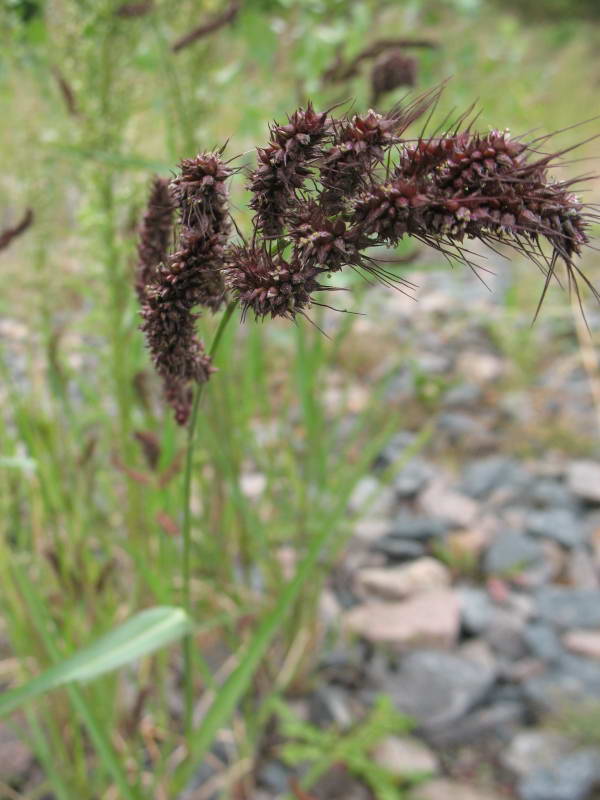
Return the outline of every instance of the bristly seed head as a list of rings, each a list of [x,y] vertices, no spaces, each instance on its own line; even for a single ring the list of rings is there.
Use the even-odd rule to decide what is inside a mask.
[[[574,261],[588,242],[589,222],[598,218],[591,206],[583,204],[572,191],[574,181],[554,181],[547,171],[570,148],[551,154],[541,154],[542,138],[529,143],[496,129],[484,134],[474,132],[464,113],[449,133],[409,140],[403,137],[409,125],[424,115],[439,98],[439,88],[385,114],[368,113],[333,117],[329,111],[316,112],[311,104],[294,112],[285,125],[272,124],[268,146],[258,149],[258,165],[250,175],[251,207],[255,213],[251,238],[230,244],[231,222],[228,204],[228,180],[235,171],[222,158],[222,150],[203,153],[181,162],[179,174],[169,183],[156,179],[141,228],[136,286],[142,305],[143,327],[155,365],[164,382],[167,398],[181,423],[185,422],[191,407],[192,385],[207,380],[213,368],[195,331],[196,306],[218,310],[227,295],[241,305],[243,318],[250,312],[258,319],[306,315],[316,292],[334,288],[320,283],[324,276],[347,268],[357,269],[387,284],[402,285],[403,280],[366,253],[370,247],[394,246],[406,235],[433,247],[447,257],[475,267],[462,243],[468,238],[492,245],[501,241],[535,262],[547,274],[542,299],[560,261],[566,265],[569,286],[576,290],[579,277],[600,297]],[[173,253],[167,254],[173,210],[179,208],[178,242]],[[552,247],[549,255],[542,247],[544,239]]]

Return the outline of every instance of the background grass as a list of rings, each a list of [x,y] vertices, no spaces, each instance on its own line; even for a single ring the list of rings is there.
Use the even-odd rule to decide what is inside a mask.
[[[324,84],[320,76],[339,51],[349,59],[378,36],[430,37],[440,48],[419,54],[419,88],[424,90],[452,77],[436,115],[480,101],[480,126],[509,127],[515,131],[564,129],[597,113],[599,93],[598,32],[575,17],[531,26],[496,5],[479,2],[247,2],[234,24],[174,55],[169,44],[221,7],[208,1],[157,2],[151,12],[135,18],[119,17],[115,0],[31,2],[5,2],[0,12],[0,150],[0,223],[8,225],[28,206],[36,213],[33,228],[0,255],[3,283],[0,305],[1,422],[0,426],[0,596],[6,680],[16,683],[65,657],[141,609],[181,601],[181,470],[185,438],[164,408],[144,350],[131,281],[135,257],[135,231],[151,173],[169,174],[180,158],[230,140],[228,152],[251,164],[253,147],[267,140],[267,124],[310,98],[321,108],[352,96],[358,109],[368,105],[370,90],[365,75],[344,86]],[[304,683],[324,635],[316,611],[320,584],[352,528],[347,498],[391,435],[409,424],[426,438],[435,400],[409,421],[402,407],[390,407],[385,390],[410,353],[386,351],[386,337],[363,344],[357,316],[314,314],[329,338],[308,324],[230,325],[225,335],[201,415],[194,468],[192,605],[196,621],[219,620],[216,627],[195,637],[197,695],[221,684],[237,665],[236,653],[257,656],[234,694],[221,701],[234,710],[229,747],[248,773],[261,747],[268,697]],[[50,695],[13,721],[31,744],[42,770],[33,798],[50,791],[58,798],[176,797],[211,742],[202,726],[191,759],[183,742],[179,649],[172,648],[83,688]],[[529,265],[516,264],[500,318],[485,323],[512,364],[515,385],[526,384],[541,357],[539,334],[529,327],[541,284]],[[289,585],[282,559],[288,553],[312,554],[309,583],[288,609],[280,604]],[[553,290],[544,314],[558,329],[572,325],[569,304]],[[372,290],[354,280],[344,307],[362,311]],[[560,145],[573,144],[598,130],[598,123],[561,134]],[[242,180],[233,194],[241,225],[247,224]],[[257,651],[258,633],[276,619],[278,634]],[[357,374],[368,382],[364,398],[358,405],[351,397]],[[204,318],[200,325],[209,340],[219,320]],[[597,143],[583,145],[577,157],[594,157]],[[590,170],[592,164],[565,166],[564,175]],[[156,461],[145,458],[142,438],[154,446]],[[443,267],[433,252],[422,269]],[[141,702],[150,724],[138,725]],[[200,725],[207,706],[201,703],[194,722]],[[337,390],[335,406],[326,400],[332,385]]]

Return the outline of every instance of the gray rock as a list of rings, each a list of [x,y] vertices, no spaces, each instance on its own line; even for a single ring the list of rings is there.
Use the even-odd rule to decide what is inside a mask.
[[[527,652],[524,636],[525,622],[514,613],[506,609],[498,608],[495,609],[489,622],[482,634],[483,638],[491,647],[496,654],[513,661],[522,658]]]
[[[597,564],[594,557],[587,548],[583,547],[572,550],[567,566],[569,582],[573,587],[583,589],[596,589],[600,588],[600,582]]]
[[[600,664],[574,655],[564,654],[556,665],[542,675],[531,678],[523,683],[523,689],[524,695],[534,712],[544,714],[550,712],[560,712],[566,707],[595,702],[600,694]]]
[[[577,501],[567,486],[559,481],[548,478],[541,478],[532,485],[529,492],[529,500],[533,505],[544,508],[573,508],[577,505]]]
[[[484,557],[484,568],[487,574],[501,574],[521,570],[540,561],[543,557],[543,552],[539,544],[534,539],[520,532],[509,530],[497,533],[490,547]]]
[[[456,411],[447,411],[440,414],[438,421],[438,426],[441,431],[446,434],[452,439],[463,437],[467,437],[481,434],[482,430],[482,425],[478,420],[474,419],[472,415]]]
[[[445,393],[443,400],[443,406],[447,408],[461,408],[475,406],[480,402],[482,394],[481,387],[474,383],[460,383]]]
[[[425,731],[435,731],[452,724],[465,715],[487,695],[495,680],[494,669],[448,652],[431,650],[412,651],[401,659],[398,671],[389,676],[385,688],[400,711],[413,716]]]
[[[534,771],[554,765],[558,759],[571,753],[574,749],[573,742],[567,737],[557,731],[541,729],[524,729],[514,736],[506,750],[500,754],[500,760],[503,767],[509,770],[517,777],[522,778]]]
[[[585,749],[564,757],[551,766],[538,769],[525,777],[520,783],[518,789],[520,800],[586,800],[592,791],[600,782],[600,751],[589,749]]]
[[[461,625],[467,633],[478,635],[487,627],[493,615],[494,609],[494,604],[486,591],[482,589],[471,587],[461,587],[459,591],[459,602],[461,618]]]
[[[392,534],[381,537],[378,541],[374,542],[371,549],[375,551],[380,552],[387,556],[390,561],[404,561],[417,558],[425,554],[426,550],[424,544],[408,539],[400,538]]]
[[[443,537],[447,532],[449,528],[448,523],[441,519],[420,515],[412,515],[404,513],[398,516],[393,523],[393,528],[389,535],[398,538],[420,541],[425,541],[435,538]]]
[[[554,629],[547,623],[536,621],[527,625],[523,632],[523,638],[525,643],[532,655],[549,664],[556,663],[564,653],[564,649],[558,636]]]
[[[416,439],[415,435],[406,431],[402,431],[392,437],[384,449],[377,458],[374,466],[379,469],[387,467],[394,463],[407,454],[407,450],[415,446]]]
[[[319,686],[309,697],[309,717],[313,725],[326,728],[333,725],[342,730],[348,729],[354,721],[350,706],[348,693],[338,687],[327,685]]]
[[[584,528],[580,520],[572,510],[561,508],[535,512],[529,515],[526,520],[527,531],[533,535],[551,539],[568,548],[575,548],[584,544],[585,536]]]
[[[513,476],[517,466],[515,460],[502,456],[491,456],[486,458],[478,459],[470,462],[463,473],[462,490],[467,494],[478,499],[483,498],[499,487],[513,482]]]
[[[475,742],[479,743],[488,736],[508,742],[519,725],[523,724],[526,710],[522,703],[514,701],[505,701],[496,703],[471,712],[466,716],[450,725],[430,735],[428,740],[437,748],[443,748],[461,746]]]
[[[570,490],[576,495],[586,501],[600,503],[600,463],[595,461],[587,460],[573,461],[569,466],[567,472],[567,480]]]
[[[290,778],[293,773],[281,762],[277,760],[271,760],[263,764],[257,776],[257,782],[259,787],[267,789],[277,795],[281,795],[286,794],[289,789],[290,783]]]
[[[415,458],[400,470],[394,482],[394,490],[399,498],[404,499],[412,497],[425,488],[435,473],[433,467],[422,459]]]
[[[586,589],[575,589],[559,586],[546,586],[539,589],[536,593],[536,603],[539,616],[544,620],[562,629],[569,628],[593,628],[600,627],[600,590]]]

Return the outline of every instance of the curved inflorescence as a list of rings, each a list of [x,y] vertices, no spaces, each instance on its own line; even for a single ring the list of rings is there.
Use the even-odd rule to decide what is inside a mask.
[[[142,329],[156,369],[163,381],[166,399],[173,408],[178,424],[186,424],[191,409],[193,384],[206,382],[213,370],[209,357],[195,331],[197,315],[192,309],[203,306],[215,311],[222,305],[225,294],[222,266],[231,225],[229,216],[227,182],[233,171],[222,159],[220,152],[198,154],[196,158],[182,161],[178,176],[166,187],[160,182],[161,192],[169,195],[172,209],[179,208],[179,239],[177,249],[170,256],[157,259],[151,271],[148,264],[143,273],[149,277],[140,297],[142,301]],[[165,222],[154,211],[154,200],[159,182],[155,181],[140,237],[140,255],[147,252],[151,259],[157,251],[151,247],[154,239],[164,241],[158,234],[159,223]],[[156,220],[156,229],[153,233],[147,222]]]
[[[534,261],[546,275],[543,297],[560,261],[565,263],[569,284],[578,291],[577,280],[581,277],[598,297],[575,261],[589,241],[588,229],[595,212],[573,193],[572,182],[552,179],[548,170],[564,152],[541,153],[542,138],[529,143],[500,129],[478,134],[463,114],[449,134],[404,139],[406,129],[435,105],[441,90],[436,89],[383,115],[375,112],[334,117],[329,111],[317,113],[311,104],[294,112],[285,124],[272,123],[268,147],[257,149],[258,165],[248,176],[254,227],[248,241],[229,243],[231,224],[228,205],[228,182],[234,171],[222,158],[222,150],[182,161],[178,175],[170,182],[155,181],[141,229],[136,287],[142,304],[143,331],[179,423],[188,420],[192,384],[209,379],[211,363],[195,333],[196,305],[218,311],[226,296],[241,305],[243,316],[292,318],[309,310],[316,292],[332,288],[322,281],[346,267],[361,270],[386,283],[404,282],[367,254],[370,247],[394,247],[407,235],[440,250],[445,256],[473,266],[463,242],[472,238],[493,246],[502,241]],[[179,209],[179,242],[171,256],[166,253],[174,207]]]

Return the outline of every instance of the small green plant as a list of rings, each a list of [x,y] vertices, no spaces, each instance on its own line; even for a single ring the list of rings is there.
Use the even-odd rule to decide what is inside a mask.
[[[414,724],[411,719],[395,710],[390,699],[382,695],[377,698],[368,716],[349,731],[341,732],[337,729],[323,730],[303,721],[280,699],[273,699],[273,710],[279,720],[282,734],[286,741],[281,750],[281,757],[287,765],[307,767],[307,771],[301,782],[302,789],[310,789],[318,779],[336,764],[343,764],[350,772],[369,786],[378,800],[402,800],[407,796],[405,790],[419,783],[429,775],[416,772],[404,775],[400,780],[388,770],[374,762],[371,752],[382,740],[391,735],[402,735],[410,732]]]

